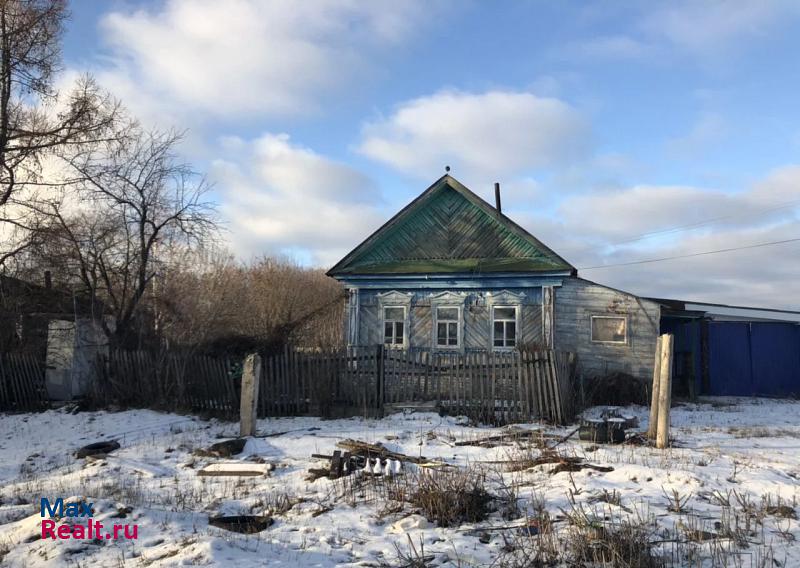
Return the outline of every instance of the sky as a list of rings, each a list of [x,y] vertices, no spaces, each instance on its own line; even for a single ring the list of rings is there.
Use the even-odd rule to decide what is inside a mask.
[[[799,3],[793,0],[623,1],[582,2],[433,0],[262,0],[168,0],[143,2],[74,2],[64,44],[63,86],[87,71],[148,125],[187,131],[180,153],[211,179],[228,246],[243,261],[262,255],[284,255],[311,266],[329,267],[451,167],[451,174],[491,203],[494,181],[501,183],[504,212],[573,264],[585,278],[647,296],[800,309],[800,241],[638,265],[628,263],[800,238],[800,66]]]

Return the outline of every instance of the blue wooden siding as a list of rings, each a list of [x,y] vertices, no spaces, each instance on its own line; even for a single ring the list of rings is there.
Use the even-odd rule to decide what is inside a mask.
[[[531,288],[500,288],[487,290],[461,289],[449,289],[450,292],[465,294],[461,331],[463,348],[467,350],[491,350],[491,335],[492,323],[487,302],[487,293],[498,294],[505,291],[522,295],[520,306],[521,311],[519,321],[520,327],[517,331],[517,339],[520,345],[539,345],[543,344],[542,331],[542,290],[539,286]],[[403,288],[399,287],[391,290],[410,295],[409,329],[409,348],[429,349],[434,347],[432,308],[431,299],[437,290]],[[359,293],[358,340],[359,345],[371,345],[383,343],[383,321],[378,295],[381,291],[369,289],[361,289]]]

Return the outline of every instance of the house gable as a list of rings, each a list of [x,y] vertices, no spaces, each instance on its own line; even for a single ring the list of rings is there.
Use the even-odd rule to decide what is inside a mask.
[[[332,276],[394,274],[445,274],[561,272],[574,270],[570,264],[538,240],[449,175],[445,175],[363,242],[327,273]]]

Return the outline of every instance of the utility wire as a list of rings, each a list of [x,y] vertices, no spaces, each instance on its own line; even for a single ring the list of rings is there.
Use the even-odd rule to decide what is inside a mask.
[[[583,267],[579,267],[578,270],[589,270],[625,266],[653,263],[679,259],[696,257],[737,251],[764,247],[795,242],[800,242],[800,238],[793,238],[784,240],[761,243],[737,247],[680,255],[619,263]]]
[[[674,233],[689,230],[729,219],[748,216],[753,217],[761,215],[800,204],[800,200],[794,200],[753,212],[748,211],[737,214],[732,214],[704,220],[689,224],[654,231],[645,233],[623,240],[609,243],[610,247],[646,239],[655,236]]]

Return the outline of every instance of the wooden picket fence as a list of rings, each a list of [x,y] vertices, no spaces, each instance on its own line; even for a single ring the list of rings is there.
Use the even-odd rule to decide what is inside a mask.
[[[570,353],[551,351],[529,351],[446,353],[417,350],[402,351],[370,346],[354,347],[328,352],[300,350],[288,347],[282,353],[264,356],[259,379],[258,411],[259,417],[315,415],[328,417],[349,416],[379,417],[394,408],[421,406],[491,424],[504,424],[540,420],[560,424],[570,423],[575,417],[573,378],[576,358]],[[238,418],[241,380],[241,360],[171,352],[113,351],[98,358],[90,398],[96,406],[146,407],[166,410],[191,411],[232,419]]]
[[[49,403],[45,385],[44,367],[36,357],[26,354],[13,354],[5,353],[0,355],[0,411],[35,411],[47,408]]]
[[[399,351],[377,346],[355,347],[333,352],[306,352],[286,347],[283,353],[265,358],[260,383],[258,409],[260,416],[288,416],[311,414],[327,416],[360,414],[366,416],[382,416],[388,406],[401,407],[427,402],[450,414],[463,415],[482,422],[497,424],[541,420],[562,424],[570,422],[575,414],[573,379],[575,364],[574,354],[552,351],[530,351],[447,353],[418,350]]]
[[[235,419],[239,411],[239,388],[241,372],[241,363],[227,358],[218,358],[186,353],[134,351],[113,351],[107,355],[100,355],[96,362],[96,371],[90,398],[96,406],[114,404],[122,406],[194,411],[216,416]]]

